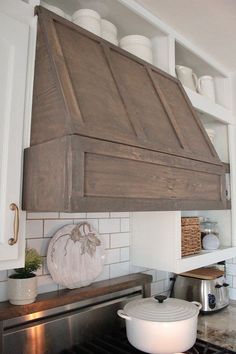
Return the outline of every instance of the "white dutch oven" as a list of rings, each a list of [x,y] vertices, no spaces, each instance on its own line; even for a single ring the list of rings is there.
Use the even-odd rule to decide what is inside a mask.
[[[118,310],[118,315],[126,320],[126,331],[129,342],[138,349],[151,354],[165,353],[169,354],[171,353],[184,352],[193,346],[196,340],[198,315],[201,308],[201,304],[197,302],[189,302],[182,300],[171,298],[167,298],[164,296],[157,296],[154,298],[147,298],[135,300],[130,302],[125,305],[124,310]]]

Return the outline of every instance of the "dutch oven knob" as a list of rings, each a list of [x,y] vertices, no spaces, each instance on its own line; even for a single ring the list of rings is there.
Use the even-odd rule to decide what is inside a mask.
[[[164,302],[167,298],[167,296],[161,295],[157,295],[154,297],[159,303],[163,303],[163,300]]]

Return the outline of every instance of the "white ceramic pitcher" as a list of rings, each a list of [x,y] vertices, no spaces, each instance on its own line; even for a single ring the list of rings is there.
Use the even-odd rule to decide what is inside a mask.
[[[197,90],[200,94],[207,97],[213,101],[215,102],[215,92],[214,81],[213,77],[209,76],[203,76],[198,79]]]
[[[176,71],[178,79],[180,80],[183,85],[184,86],[191,89],[191,90],[196,91],[197,87],[197,82],[198,82],[196,74],[195,74],[191,68],[181,65],[176,65]]]

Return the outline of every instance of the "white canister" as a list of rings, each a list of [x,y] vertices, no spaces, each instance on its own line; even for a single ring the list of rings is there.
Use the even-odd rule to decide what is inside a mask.
[[[105,19],[101,19],[101,34],[102,38],[116,45],[118,45],[117,33],[117,29],[115,25],[109,21]]]
[[[82,9],[75,11],[72,16],[72,21],[76,24],[93,33],[99,36],[101,36],[101,19],[100,15],[96,11],[89,9]]]
[[[197,91],[202,95],[207,97],[210,99],[215,102],[215,92],[214,81],[213,77],[209,76],[205,75],[207,76],[203,76],[198,79]]]
[[[213,234],[209,234],[205,236],[204,236],[202,241],[202,245],[204,250],[215,250],[219,248],[220,244],[219,238],[215,235]]]
[[[191,68],[181,65],[176,65],[176,73],[179,80],[181,81],[182,85],[194,91],[196,91],[197,87],[197,82],[198,82],[196,74],[195,74]]]
[[[148,38],[144,36],[140,35],[130,35],[123,37],[120,41],[120,47],[125,50],[152,64],[153,62],[153,56],[152,51],[151,40]]]

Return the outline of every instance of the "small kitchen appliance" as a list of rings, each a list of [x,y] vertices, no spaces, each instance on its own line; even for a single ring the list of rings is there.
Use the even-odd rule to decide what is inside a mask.
[[[202,268],[177,275],[175,281],[173,289],[171,296],[176,298],[185,300],[190,301],[197,301],[201,303],[202,307],[201,311],[204,313],[209,313],[221,310],[229,304],[229,299],[228,288],[229,284],[227,284],[225,280],[224,271],[214,268]]]

